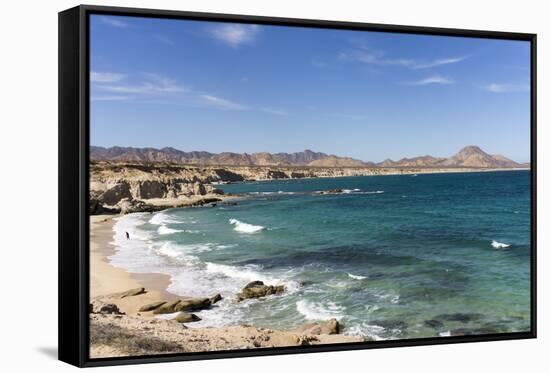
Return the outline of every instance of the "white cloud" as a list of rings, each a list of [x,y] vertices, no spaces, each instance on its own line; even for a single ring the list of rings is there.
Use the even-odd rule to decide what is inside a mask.
[[[443,65],[452,64],[457,63],[462,61],[466,58],[464,57],[456,57],[452,58],[447,58],[437,59],[429,62],[416,64],[413,68],[416,69],[422,69],[435,67]]]
[[[435,75],[417,81],[404,83],[406,84],[404,85],[420,86],[434,84],[452,84],[456,83],[451,79],[446,77]]]
[[[116,84],[98,85],[97,88],[111,92],[129,94],[144,94],[167,93],[183,92],[188,90],[185,86],[179,85],[176,81],[157,74],[151,74],[143,74],[145,78],[142,82],[135,84]]]
[[[101,22],[102,22],[111,26],[121,28],[125,28],[129,26],[128,23],[125,22],[119,19],[112,16],[104,16],[100,18]]]
[[[216,27],[210,30],[210,34],[215,38],[220,41],[232,47],[236,48],[243,44],[248,44],[253,43],[255,39],[260,28],[256,25],[230,24],[224,24]]]
[[[248,108],[247,106],[219,97],[211,95],[203,94],[204,95],[200,95],[200,98],[204,100],[204,101],[217,107],[222,109],[233,110],[247,110]]]
[[[375,50],[367,47],[365,43],[361,43],[359,48],[351,51],[339,53],[339,57],[342,59],[361,62],[366,64],[379,65],[381,66],[386,65],[400,66],[412,69],[425,69],[445,65],[457,63],[463,61],[466,57],[459,57],[441,58],[432,60],[422,61],[410,58],[390,58],[386,56],[386,52],[379,50]]]
[[[500,93],[521,92],[526,92],[530,91],[530,86],[527,84],[506,84],[492,83],[482,87],[484,90],[495,93]]]
[[[91,71],[90,74],[90,81],[96,83],[108,83],[117,82],[122,80],[126,77],[124,76],[126,75],[122,74],[107,72],[101,72]]]

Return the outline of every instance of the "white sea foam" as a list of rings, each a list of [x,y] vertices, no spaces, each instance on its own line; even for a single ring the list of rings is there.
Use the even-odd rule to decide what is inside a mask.
[[[368,324],[364,322],[351,325],[345,330],[343,334],[350,335],[373,338],[375,340],[385,340],[386,338],[380,336],[381,333],[385,331],[385,328],[381,326],[372,324]]]
[[[443,331],[445,332],[440,332],[439,335],[441,337],[449,337],[451,336],[451,332],[449,331]]]
[[[254,225],[239,221],[240,220],[234,219],[229,219],[229,223],[235,226],[234,230],[243,233],[256,233],[258,232],[266,229],[265,227],[258,225]]]
[[[169,215],[164,212],[158,212],[153,215],[153,216],[149,221],[150,224],[159,225],[164,225],[170,223],[179,223],[180,221]]]
[[[244,266],[240,267],[229,265],[206,262],[206,272],[210,273],[221,274],[228,277],[235,279],[240,279],[246,281],[252,281],[257,280],[264,281],[271,281],[272,279],[266,277],[260,273],[261,267],[253,265]]]
[[[367,278],[367,276],[356,275],[349,273],[348,272],[348,276],[353,279],[358,280],[362,280]]]
[[[311,320],[328,320],[334,318],[340,320],[344,315],[345,307],[338,305],[334,302],[320,303],[311,302],[306,300],[298,300],[296,304],[297,311],[303,315],[306,319]]]
[[[165,235],[183,232],[183,230],[176,229],[170,228],[165,225],[160,225],[157,231],[159,235]]]
[[[496,249],[500,249],[510,247],[510,244],[508,244],[502,243],[494,240],[491,242],[491,246]]]

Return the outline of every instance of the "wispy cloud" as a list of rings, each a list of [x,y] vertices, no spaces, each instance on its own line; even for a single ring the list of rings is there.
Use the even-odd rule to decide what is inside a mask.
[[[456,83],[452,79],[445,77],[437,75],[435,75],[419,80],[410,82],[406,82],[403,84],[407,85],[416,86],[421,86],[435,84],[446,84],[446,85]]]
[[[383,66],[398,66],[413,69],[424,69],[458,63],[466,59],[466,57],[455,57],[441,58],[430,60],[420,60],[412,58],[394,57],[389,57],[385,51],[373,49],[369,47],[363,42],[361,43],[353,43],[357,45],[356,49],[339,53],[339,59],[355,61],[367,64]]]
[[[452,58],[448,58],[436,59],[432,61],[423,63],[418,63],[412,67],[415,69],[423,69],[435,67],[443,65],[445,65],[457,63],[462,61],[467,57],[456,57]]]
[[[209,30],[211,36],[220,41],[234,48],[239,47],[240,45],[253,43],[255,40],[259,31],[259,26],[255,25],[231,24],[226,24],[215,27]]]
[[[177,83],[175,80],[167,78],[161,75],[148,73],[143,75],[143,79],[137,83],[129,83],[117,81],[111,83],[120,83],[118,84],[106,84],[98,85],[97,88],[103,90],[111,92],[127,94],[145,94],[166,93],[183,92],[189,89]]]
[[[229,110],[246,110],[249,108],[245,105],[243,105],[230,100],[215,96],[206,94],[201,94],[203,95],[198,96],[205,102],[219,108]]]
[[[100,18],[101,22],[102,22],[111,26],[121,28],[125,28],[129,26],[129,24],[128,23],[121,20],[112,16],[104,16]]]
[[[101,72],[91,71],[90,74],[90,81],[93,83],[111,83],[120,81],[124,79],[126,75],[122,74],[109,72]]]
[[[515,84],[503,83],[505,84],[497,83],[492,83],[481,87],[485,90],[494,93],[500,93],[523,92],[527,92],[531,90],[529,84]]]

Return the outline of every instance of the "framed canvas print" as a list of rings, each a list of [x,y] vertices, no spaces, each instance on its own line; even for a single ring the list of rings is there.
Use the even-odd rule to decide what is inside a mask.
[[[529,338],[536,337],[536,214],[536,35],[527,34],[106,7],[81,6],[59,13],[59,359],[78,366],[87,366],[251,356]]]

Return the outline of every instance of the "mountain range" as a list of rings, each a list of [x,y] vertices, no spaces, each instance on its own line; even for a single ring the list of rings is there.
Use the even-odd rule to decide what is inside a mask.
[[[387,167],[394,168],[405,167],[428,168],[451,168],[455,167],[470,168],[518,168],[529,167],[529,163],[519,163],[498,154],[492,155],[485,152],[477,146],[467,146],[451,157],[435,157],[428,155],[410,158],[403,158],[397,161],[387,159],[380,163],[368,162],[348,157],[344,157],[308,150],[291,153],[270,153],[266,152],[252,153],[235,153],[231,152],[213,153],[202,151],[193,151],[187,152],[169,147],[160,149],[148,148],[121,147],[117,146],[107,148],[96,146],[90,146],[90,159],[97,161],[112,161],[166,163],[206,165],[243,166],[299,166],[322,167]]]

